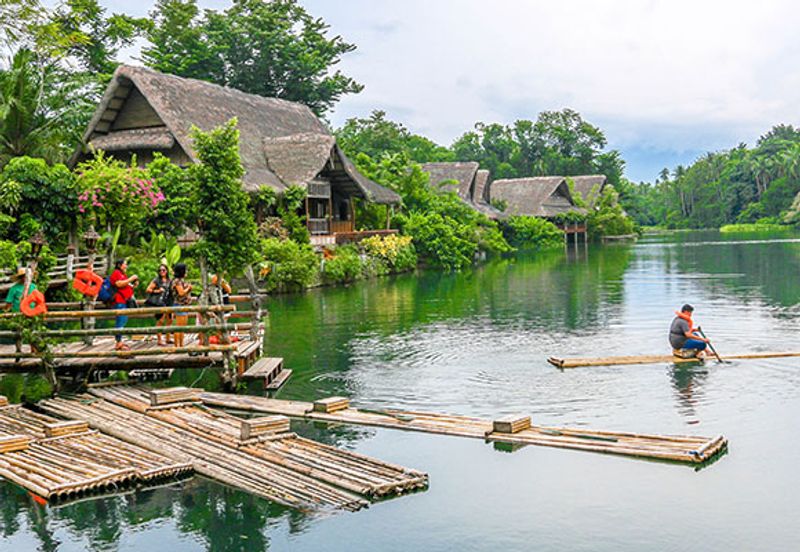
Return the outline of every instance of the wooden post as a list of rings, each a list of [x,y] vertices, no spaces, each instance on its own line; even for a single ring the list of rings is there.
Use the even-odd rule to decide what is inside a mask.
[[[262,301],[258,289],[257,284],[252,265],[245,268],[245,275],[250,294],[253,313],[251,320],[250,336],[253,341],[259,338],[260,330],[260,322],[262,315]]]
[[[93,311],[95,308],[95,301],[94,297],[90,297],[84,296],[82,299],[82,310],[87,311]],[[86,318],[81,318],[81,326],[85,329],[93,330],[95,326],[95,318],[90,316]],[[88,261],[87,266],[90,271],[93,271],[94,267],[95,253],[95,249],[91,248],[88,252]],[[83,337],[83,343],[88,346],[92,345],[94,339],[92,335],[87,335]]]
[[[350,230],[355,233],[356,229],[356,213],[354,200],[352,196],[349,198],[350,218],[351,222],[351,226]]]

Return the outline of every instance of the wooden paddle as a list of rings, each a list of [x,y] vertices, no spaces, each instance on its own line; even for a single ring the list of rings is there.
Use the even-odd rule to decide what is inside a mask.
[[[706,336],[700,326],[698,326],[697,330],[703,338],[708,339],[707,343],[709,347],[716,357],[719,362],[722,363],[724,362],[721,358],[710,341]]]

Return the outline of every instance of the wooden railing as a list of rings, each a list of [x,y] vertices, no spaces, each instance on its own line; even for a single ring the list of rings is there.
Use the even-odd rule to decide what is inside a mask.
[[[330,226],[328,218],[319,219],[309,218],[307,224],[309,232],[313,235],[330,234]]]
[[[47,272],[48,277],[51,285],[62,285],[72,280],[76,270],[86,267],[89,259],[87,255],[80,255],[67,254],[58,256],[55,266]],[[0,290],[7,290],[12,284],[12,277],[16,271],[14,270],[5,270],[0,273]],[[94,261],[93,268],[94,272],[102,274],[106,271],[106,262],[104,256],[96,256]]]
[[[348,232],[352,232],[355,230],[353,221],[349,221],[333,220],[331,223],[331,233],[335,234]]]

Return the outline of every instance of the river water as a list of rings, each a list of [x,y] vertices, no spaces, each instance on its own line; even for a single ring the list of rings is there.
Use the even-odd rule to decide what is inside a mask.
[[[295,373],[277,397],[307,400],[326,395],[347,395],[358,407],[390,406],[491,417],[514,412],[531,412],[534,423],[656,433],[724,434],[730,441],[729,453],[701,471],[685,466],[534,446],[508,451],[477,440],[376,429],[294,424],[299,433],[430,473],[429,490],[379,503],[362,512],[322,516],[295,512],[199,478],[163,488],[54,508],[42,508],[18,487],[0,482],[0,550],[312,550],[444,550],[793,550],[800,536],[800,443],[800,359],[755,360],[687,367],[665,364],[557,370],[545,362],[547,356],[590,356],[667,353],[666,333],[674,310],[687,301],[696,306],[695,316],[721,352],[800,350],[800,237],[795,235],[723,235],[713,231],[648,236],[634,245],[616,245],[503,259],[463,273],[445,274],[432,271],[271,299],[267,353],[284,357]]]

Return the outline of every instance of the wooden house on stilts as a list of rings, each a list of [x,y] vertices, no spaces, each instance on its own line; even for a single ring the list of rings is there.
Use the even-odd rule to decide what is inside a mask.
[[[370,180],[360,173],[338,146],[334,136],[306,105],[278,99],[263,97],[202,81],[164,74],[144,68],[122,65],[115,72],[85,134],[83,147],[73,157],[73,165],[99,149],[114,157],[129,161],[135,155],[138,164],[145,165],[152,160],[155,152],[160,152],[177,164],[184,166],[198,162],[190,136],[191,126],[207,131],[237,117],[240,134],[240,156],[245,172],[242,182],[247,192],[254,194],[266,185],[280,193],[293,184],[303,187],[307,190],[305,214],[312,241],[327,243],[357,239],[354,202],[364,201],[390,205],[400,204],[400,196]]]

